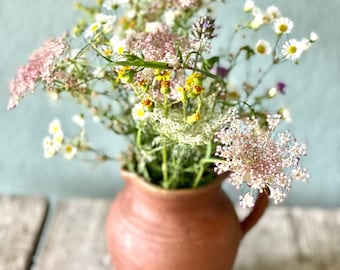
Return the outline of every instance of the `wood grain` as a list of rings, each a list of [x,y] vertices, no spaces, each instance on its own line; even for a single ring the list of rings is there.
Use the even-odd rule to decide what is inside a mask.
[[[46,199],[39,197],[2,195],[0,197],[0,270],[28,270],[32,262],[32,258],[34,254],[40,235],[41,230],[46,216],[48,204]]]
[[[45,245],[34,269],[37,270],[111,270],[110,259],[106,250],[105,236],[104,232],[106,216],[110,205],[109,201],[99,200],[77,199],[79,200],[72,200],[64,201],[60,203],[49,227]]]
[[[264,216],[252,231],[250,231],[242,241],[235,266],[235,270],[326,270],[340,270],[340,209],[327,210],[323,209],[270,207]],[[112,270],[106,248],[104,226],[110,203],[103,200],[92,200],[82,199],[65,201],[60,203],[48,232],[47,241],[37,265],[34,269],[41,270]],[[239,214],[242,218],[246,213],[239,210]]]

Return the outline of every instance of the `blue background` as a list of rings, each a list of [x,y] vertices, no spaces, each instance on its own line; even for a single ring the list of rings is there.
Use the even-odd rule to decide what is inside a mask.
[[[6,110],[8,99],[8,84],[19,66],[25,63],[31,52],[41,46],[44,40],[52,36],[58,36],[75,24],[81,15],[73,8],[74,0],[0,0],[0,7],[0,129],[0,193],[25,194],[42,194],[54,199],[79,196],[112,198],[119,190],[122,184],[119,174],[119,165],[114,163],[94,164],[78,160],[68,161],[61,158],[47,160],[43,157],[42,139],[46,136],[49,122],[56,117],[60,119],[65,130],[72,129],[71,117],[76,113],[85,112],[70,100],[64,102],[54,103],[46,94],[39,90],[33,95],[28,95],[16,109],[10,112]],[[305,141],[308,145],[308,156],[303,164],[310,170],[310,181],[306,183],[295,183],[286,201],[285,205],[328,206],[340,206],[339,164],[340,140],[339,110],[340,92],[339,88],[340,66],[340,35],[338,18],[340,14],[340,1],[302,0],[297,1],[269,0],[258,2],[263,7],[271,3],[278,6],[284,15],[292,19],[296,25],[292,34],[298,38],[307,37],[312,30],[319,34],[320,39],[310,52],[304,56],[299,65],[284,65],[269,77],[269,81],[284,80],[287,84],[287,94],[279,98],[279,102],[288,106],[294,119],[289,128],[299,141]],[[89,135],[99,149],[108,149],[113,156],[124,147],[124,141],[113,134],[109,134],[98,124],[88,121]],[[218,5],[218,24],[227,26],[236,18],[238,10],[242,9],[243,1],[235,1],[225,6]]]

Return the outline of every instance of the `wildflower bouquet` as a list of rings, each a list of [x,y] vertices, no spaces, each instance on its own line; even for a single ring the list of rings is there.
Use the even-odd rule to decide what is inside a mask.
[[[146,180],[167,189],[194,188],[213,180],[219,174],[230,172],[229,179],[232,184],[245,190],[239,201],[244,206],[254,206],[255,192],[267,192],[276,203],[283,200],[291,186],[292,180],[304,180],[308,178],[308,172],[299,166],[300,158],[306,154],[305,146],[298,143],[288,131],[279,133],[275,132],[280,120],[288,117],[287,111],[279,108],[273,115],[265,107],[265,103],[284,91],[285,84],[280,82],[275,85],[264,85],[263,79],[273,68],[286,61],[296,62],[318,37],[314,33],[301,40],[288,38],[294,26],[291,20],[281,15],[280,10],[275,5],[261,10],[252,0],[247,0],[242,11],[243,20],[233,29],[226,30],[216,25],[212,12],[218,1],[197,0],[177,1],[97,0],[93,6],[77,5],[87,16],[75,26],[72,33],[48,40],[42,47],[32,54],[27,64],[20,68],[15,79],[11,82],[9,108],[14,108],[25,94],[34,90],[39,81],[45,90],[57,97],[67,94],[86,107],[108,130],[125,136],[129,145],[120,158],[123,167],[140,175]],[[83,114],[73,118],[80,127],[79,135],[69,139],[62,131],[58,119],[50,123],[50,135],[44,141],[45,156],[49,158],[61,152],[69,159],[87,152],[94,152],[100,160],[110,160],[109,156],[95,149],[86,138]],[[234,32],[220,54],[211,53],[218,32],[222,37],[224,31]],[[251,71],[249,63],[262,63],[259,70]],[[235,77],[241,81],[238,85],[231,84]]]

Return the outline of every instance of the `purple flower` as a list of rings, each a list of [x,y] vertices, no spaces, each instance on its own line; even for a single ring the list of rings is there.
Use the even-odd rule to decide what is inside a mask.
[[[276,86],[277,90],[282,94],[285,94],[285,90],[286,84],[282,82],[278,82]]]

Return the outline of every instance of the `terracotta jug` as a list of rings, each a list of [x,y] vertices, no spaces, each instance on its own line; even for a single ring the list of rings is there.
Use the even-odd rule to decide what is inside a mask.
[[[251,229],[262,215],[268,203],[267,195],[260,195],[253,210],[244,221],[239,222],[232,203],[221,187],[222,178],[218,179],[210,184],[196,189],[170,190],[165,190],[146,182],[135,174],[124,171],[120,172],[127,184],[114,201],[107,220],[106,231],[109,251],[115,270],[228,270],[232,269],[241,239],[247,231]]]

